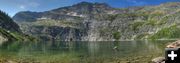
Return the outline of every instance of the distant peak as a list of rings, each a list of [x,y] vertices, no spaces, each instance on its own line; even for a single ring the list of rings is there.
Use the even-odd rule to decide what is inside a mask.
[[[95,2],[95,3],[83,1],[83,2],[78,3],[75,5],[97,5],[106,6],[110,6],[106,3],[101,3]]]
[[[94,4],[90,2],[86,2],[85,1],[75,4],[76,5],[82,6],[85,5],[92,5]]]
[[[84,1],[77,4],[94,4],[89,2]]]

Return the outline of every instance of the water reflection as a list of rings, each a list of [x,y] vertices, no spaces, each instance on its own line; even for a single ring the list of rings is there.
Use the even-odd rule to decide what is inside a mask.
[[[29,57],[33,58],[34,57],[39,58],[52,56],[56,55],[58,56],[57,59],[60,59],[61,57],[68,56],[74,56],[69,58],[69,59],[74,57],[81,58],[90,58],[88,57],[97,58],[104,58],[106,59],[114,57],[121,58],[127,57],[130,56],[142,56],[152,54],[159,54],[159,53],[163,54],[164,50],[164,47],[167,42],[171,42],[169,41],[122,41],[120,42],[5,42],[0,45],[0,56],[6,56],[6,54],[9,58],[9,55],[17,57]]]

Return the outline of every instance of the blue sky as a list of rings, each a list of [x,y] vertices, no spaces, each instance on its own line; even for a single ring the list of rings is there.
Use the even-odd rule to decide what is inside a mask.
[[[106,3],[113,7],[120,8],[122,8],[132,6],[137,6],[152,5],[158,5],[162,3],[169,2],[180,2],[180,0],[0,0],[0,10],[1,10],[7,13],[11,16],[12,16],[16,13],[20,11],[33,11],[40,12],[49,10],[61,7],[68,6],[84,1],[91,2],[95,2]]]

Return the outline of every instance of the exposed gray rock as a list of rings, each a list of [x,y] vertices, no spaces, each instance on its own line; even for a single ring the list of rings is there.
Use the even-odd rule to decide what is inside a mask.
[[[104,3],[94,3],[82,2],[77,4],[70,6],[54,9],[49,11],[41,12],[32,12],[28,11],[22,12],[17,13],[13,18],[20,26],[21,24],[21,28],[25,33],[37,36],[39,36],[35,34],[40,34],[40,37],[46,38],[50,38],[69,41],[73,40],[74,41],[104,41],[114,41],[115,39],[114,35],[117,35],[114,33],[119,32],[120,37],[116,37],[117,39],[115,40],[125,40],[146,39],[163,39],[176,38],[180,38],[180,28],[179,24],[180,16],[179,18],[180,12],[176,9],[180,9],[180,7],[179,2],[175,3],[168,3],[161,5],[157,6],[139,7],[134,7],[121,9],[113,8],[110,6]],[[164,33],[164,28],[165,30],[171,34],[162,34]],[[49,32],[49,31],[53,31],[54,32]],[[60,32],[65,31],[62,33]],[[175,5],[170,5],[173,4]],[[59,31],[54,31],[57,30]]]
[[[4,42],[8,40],[8,39],[3,36],[0,35],[0,45]]]
[[[151,61],[154,63],[165,63],[165,58],[163,57],[158,57],[156,58],[155,58]]]

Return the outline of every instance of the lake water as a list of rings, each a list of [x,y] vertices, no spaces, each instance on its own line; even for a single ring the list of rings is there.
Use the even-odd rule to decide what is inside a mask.
[[[5,60],[0,60],[0,63],[4,61],[18,62],[31,63],[29,62],[40,63],[129,63],[127,62],[136,63],[147,63],[151,61],[151,59],[159,56],[163,56],[164,55],[164,51],[165,45],[169,42],[173,42],[171,41],[122,41],[118,42],[5,42],[0,44],[0,58]]]

